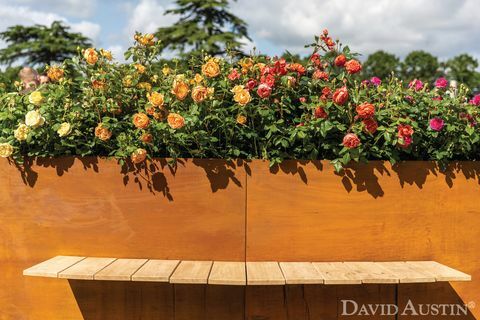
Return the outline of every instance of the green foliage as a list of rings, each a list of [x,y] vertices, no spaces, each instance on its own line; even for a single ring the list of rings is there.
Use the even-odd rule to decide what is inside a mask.
[[[401,67],[403,79],[414,80],[412,79],[417,79],[421,80],[425,82],[433,82],[440,74],[440,65],[438,61],[438,58],[427,52],[423,51],[413,51],[405,57]]]
[[[476,71],[479,65],[477,60],[471,56],[467,54],[461,54],[447,61],[445,65],[447,74],[450,79],[455,80],[466,85],[472,89],[477,91],[480,90],[480,73]]]
[[[10,65],[16,63],[20,63],[32,66],[41,66],[56,62],[60,62],[77,54],[79,48],[85,48],[91,46],[91,41],[80,33],[74,33],[69,31],[70,28],[59,21],[54,21],[50,27],[41,25],[29,26],[18,25],[10,27],[5,31],[0,33],[0,39],[6,42],[7,46],[0,50],[0,63]]]
[[[246,23],[228,11],[228,0],[176,0],[177,8],[166,11],[166,14],[171,14],[179,16],[179,20],[171,26],[159,28],[156,34],[157,38],[162,42],[161,50],[170,50],[177,53],[182,57],[188,58],[194,55],[201,55],[203,52],[212,56],[225,54],[227,50],[240,51],[242,46],[241,39],[243,38],[250,39],[248,35]]]
[[[395,76],[399,76],[400,62],[399,58],[392,54],[388,53],[384,51],[377,51],[369,56],[363,65],[363,76],[365,79],[369,79],[373,77],[378,77],[382,79],[386,79],[394,74]]]

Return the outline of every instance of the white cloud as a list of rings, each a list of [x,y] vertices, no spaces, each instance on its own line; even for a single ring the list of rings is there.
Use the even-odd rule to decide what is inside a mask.
[[[125,49],[120,45],[113,45],[105,49],[111,51],[114,59],[116,61],[124,62],[124,53]]]
[[[89,17],[94,13],[96,5],[96,0],[40,0],[42,1],[34,0],[14,0],[9,2],[11,3],[13,2],[17,4],[33,6],[42,8],[42,10],[51,11],[55,11],[60,12],[65,15],[73,16],[74,17],[85,18]]]
[[[156,32],[157,28],[173,24],[177,18],[172,15],[163,15],[168,6],[168,2],[159,0],[140,0],[138,4],[132,8],[128,8],[130,13],[128,23],[125,32],[130,37],[137,31],[144,33],[151,33]]]
[[[101,25],[87,21],[82,21],[78,23],[70,23],[71,29],[71,30],[75,32],[79,32],[96,42],[98,41],[101,29]]]

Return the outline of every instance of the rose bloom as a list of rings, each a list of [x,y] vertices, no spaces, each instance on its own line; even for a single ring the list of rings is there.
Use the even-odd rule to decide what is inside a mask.
[[[140,138],[140,142],[141,140],[144,144],[145,143],[149,144],[152,143],[153,139],[153,138],[152,134],[148,133],[143,133]]]
[[[409,84],[409,88],[416,90],[414,91],[419,91],[423,89],[424,85],[422,81],[417,79],[413,79]]]
[[[292,71],[296,71],[298,74],[299,75],[303,75],[306,71],[304,66],[299,63],[293,63],[288,65],[288,70]]]
[[[41,115],[39,111],[37,110],[28,111],[25,117],[25,124],[30,127],[35,128],[42,126],[44,124],[45,120]]]
[[[397,130],[398,128],[398,131],[397,136],[401,138],[404,137],[409,137],[413,135],[414,133],[414,132],[413,128],[409,125],[399,124]]]
[[[171,92],[176,96],[178,100],[184,100],[187,96],[190,90],[187,84],[183,81],[179,80],[175,80],[173,83],[173,88]]]
[[[104,141],[106,141],[110,139],[112,135],[112,133],[108,128],[104,127],[102,123],[99,123],[95,129],[95,136],[101,140]]]
[[[321,63],[320,55],[317,53],[315,53],[311,55],[310,60],[314,65],[319,66]]]
[[[146,114],[142,113],[136,113],[133,117],[133,123],[135,126],[136,127],[140,129],[144,129],[148,127],[150,123],[150,119],[149,118]]]
[[[439,117],[435,117],[430,120],[429,125],[432,130],[437,131],[437,132],[442,130],[445,124],[443,119]]]
[[[380,78],[376,77],[372,77],[370,80],[371,83],[375,86],[380,86],[382,82]]]
[[[325,119],[329,116],[328,115],[323,107],[319,106],[315,108],[314,113],[314,117],[317,119]]]
[[[356,107],[356,111],[359,117],[364,119],[372,117],[375,113],[375,107],[373,104],[369,103],[362,103]]]
[[[291,76],[287,76],[287,86],[290,88],[294,86],[295,86],[297,81],[295,77]]]
[[[26,140],[29,132],[30,132],[30,128],[25,124],[20,124],[16,130],[14,130],[14,136],[18,141],[22,141]]]
[[[244,90],[244,86],[242,85],[237,85],[233,87],[230,91],[235,94],[243,90]]]
[[[238,69],[234,68],[234,70],[233,68],[228,76],[228,78],[231,82],[232,81],[236,80],[240,78],[240,73],[239,75]]]
[[[247,89],[244,89],[237,91],[234,96],[234,101],[238,103],[243,106],[244,106],[250,102],[251,101],[251,97],[250,93]]]
[[[319,98],[322,100],[328,100],[331,96],[331,89],[328,87],[324,87],[322,90],[322,96]]]
[[[300,103],[304,103],[308,100],[304,97],[300,97],[299,99]]]
[[[141,64],[135,63],[137,64],[134,64],[135,69],[139,72],[138,73],[142,74],[146,71],[146,67]]]
[[[123,86],[127,87],[131,87],[132,86],[132,82],[133,78],[131,75],[129,75],[125,76],[122,80],[122,82]]]
[[[166,66],[162,68],[162,74],[166,76],[170,74],[171,73],[171,69],[167,66]]]
[[[100,53],[103,57],[109,61],[111,61],[113,59],[111,51],[102,49],[100,49]]]
[[[137,88],[142,89],[148,92],[150,92],[152,88],[152,85],[150,83],[146,82],[140,82],[139,84],[138,82]]]
[[[448,84],[448,80],[443,77],[436,79],[435,86],[438,88],[443,89],[447,88]]]
[[[472,100],[471,99],[470,103],[476,106],[480,106],[480,94],[479,94],[475,96],[474,96]]]
[[[411,144],[413,141],[412,137],[410,136],[402,136],[404,137],[399,137],[398,145],[403,148],[408,148]]]
[[[246,88],[249,90],[253,90],[256,86],[257,85],[257,81],[254,79],[250,79],[247,81]]]
[[[378,125],[377,121],[373,118],[365,118],[367,119],[363,119],[362,122],[364,126],[364,131],[368,133],[373,134],[377,131],[378,127]]]
[[[313,74],[312,78],[314,79],[327,81],[329,80],[329,76],[327,72],[317,69]]]
[[[93,65],[98,61],[98,54],[94,48],[87,48],[89,49],[85,49],[83,54],[84,58],[88,64]]]
[[[344,105],[347,101],[349,97],[348,91],[346,87],[342,87],[342,88],[336,90],[334,94],[333,95],[333,102],[338,105]]]
[[[362,69],[360,62],[354,59],[353,59],[351,60],[350,60],[345,63],[345,67],[346,71],[350,74],[355,74],[361,71]]]
[[[263,76],[261,77],[260,82],[265,84],[272,88],[274,86],[275,82],[275,77],[271,74],[267,74],[269,75]]]
[[[52,81],[56,82],[61,80],[64,76],[64,71],[62,68],[55,66],[48,68],[47,73],[48,78]]]
[[[59,136],[60,137],[64,137],[70,134],[72,130],[72,127],[70,123],[65,122],[63,123],[62,123],[57,131],[57,133]]]
[[[131,159],[134,164],[138,164],[144,162],[147,156],[147,152],[145,149],[139,148],[138,147],[131,155]]]
[[[341,54],[336,57],[334,62],[335,66],[339,67],[343,67],[344,66],[346,62],[346,58],[345,55]]]
[[[10,157],[13,153],[14,149],[13,146],[8,143],[0,143],[0,157],[5,158],[6,158]]]
[[[161,93],[155,92],[150,93],[147,94],[147,98],[150,103],[154,106],[159,107],[163,106],[164,102],[164,95]]]
[[[266,84],[262,83],[263,84],[260,84],[257,90],[257,94],[262,98],[266,98],[270,96],[272,91],[271,87]]]
[[[212,78],[218,76],[220,73],[220,68],[215,58],[210,58],[206,63],[202,65],[202,73],[206,76],[210,78]]]
[[[236,120],[237,123],[241,125],[245,125],[247,121],[247,117],[241,114],[238,114]]]
[[[192,93],[191,95],[193,100],[197,103],[199,103],[205,100],[208,96],[208,89],[205,87],[201,86],[197,86],[193,88]]]
[[[360,144],[360,140],[356,134],[350,133],[346,135],[345,135],[343,139],[342,144],[347,148],[352,149],[358,147]]]
[[[176,113],[169,113],[167,118],[167,122],[172,129],[178,129],[182,128],[185,124],[185,122],[184,118],[180,115]]]
[[[92,80],[92,87],[97,90],[104,90],[106,85],[105,81],[104,80],[100,80],[94,79],[96,80]]]
[[[44,100],[44,98],[41,92],[39,91],[33,91],[29,96],[29,102],[34,105],[39,106]]]
[[[239,63],[242,68],[242,74],[245,74],[249,72],[252,68],[254,64],[252,59],[250,58],[244,58],[246,59],[242,59]]]

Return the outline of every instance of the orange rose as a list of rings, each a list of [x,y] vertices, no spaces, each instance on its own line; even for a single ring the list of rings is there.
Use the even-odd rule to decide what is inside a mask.
[[[317,119],[324,119],[328,118],[328,115],[323,107],[319,106],[315,108],[314,113],[314,117]]]
[[[350,133],[346,135],[345,136],[342,143],[345,147],[350,149],[358,147],[360,144],[360,140],[356,134]]]
[[[236,90],[233,100],[238,103],[243,106],[244,106],[250,102],[251,100],[251,96],[248,90],[243,88],[243,85],[241,90]]]
[[[146,67],[141,64],[137,63],[135,65],[134,63],[134,68],[139,72],[137,73],[143,74],[145,72],[146,68]]]
[[[378,124],[375,119],[371,118],[367,118],[367,119],[362,120],[362,122],[364,126],[364,131],[368,133],[373,134],[377,131],[378,127]]]
[[[88,64],[93,65],[98,61],[98,54],[94,48],[89,48],[84,50],[84,55],[83,53],[84,58]]]
[[[97,90],[101,90],[105,89],[106,83],[105,85],[105,81],[101,80],[98,80],[96,79],[92,81],[92,87]]]
[[[176,113],[169,113],[168,117],[167,118],[167,122],[172,129],[178,129],[182,128],[185,124],[185,122],[184,118],[180,115]]]
[[[152,92],[154,93],[148,93],[147,96],[148,99],[151,104],[157,107],[162,107],[164,104],[164,95],[160,93],[156,92]]]
[[[334,94],[333,95],[333,102],[338,105],[344,105],[347,101],[349,97],[348,91],[346,87],[342,87],[342,88],[336,90]]]
[[[145,149],[139,148],[138,149],[134,151],[131,155],[131,159],[134,164],[138,164],[144,162],[147,156],[147,152]]]
[[[345,63],[345,67],[346,71],[350,74],[355,74],[361,71],[362,69],[360,62],[354,59],[353,59],[351,60],[350,60]]]
[[[217,62],[217,59],[213,58],[211,58],[203,65],[202,66],[202,73],[206,76],[212,78],[218,76],[220,73],[220,68]]]
[[[251,58],[246,58],[242,60],[241,59],[240,63],[239,63],[242,68],[241,72],[243,73],[241,74],[247,74],[253,67],[254,66],[253,61]]]
[[[343,67],[345,64],[346,63],[346,59],[345,55],[341,54],[338,56],[337,56],[334,62],[337,67]]]
[[[150,120],[146,114],[142,113],[138,113],[133,116],[133,123],[136,127],[140,129],[144,129],[147,128],[150,123]]]
[[[188,84],[181,80],[175,80],[173,83],[172,93],[180,100],[184,100],[187,96],[190,90]]]
[[[191,95],[193,100],[197,103],[199,103],[205,100],[208,96],[209,90],[205,87],[201,86],[197,86],[193,88],[192,93]]]
[[[140,142],[141,141],[145,143],[149,143],[148,144],[152,143],[153,139],[153,138],[152,134],[148,133],[143,133],[140,138]]]
[[[104,141],[106,141],[110,139],[112,135],[112,133],[108,128],[104,127],[102,123],[99,123],[95,129],[95,136],[101,140]]]
[[[64,77],[64,70],[59,67],[55,66],[51,67],[50,67],[47,72],[47,75],[50,80],[54,82],[59,81]]]
[[[356,111],[359,117],[363,119],[372,117],[375,113],[375,106],[369,103],[362,103],[356,107]]]
[[[237,114],[236,122],[241,125],[245,125],[247,121],[247,120],[246,116],[239,114],[238,116]]]

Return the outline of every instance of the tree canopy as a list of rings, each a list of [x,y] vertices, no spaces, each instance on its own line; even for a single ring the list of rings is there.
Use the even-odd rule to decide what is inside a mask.
[[[405,58],[402,64],[402,74],[404,79],[419,79],[423,81],[432,82],[440,75],[440,65],[438,61],[438,58],[427,52],[421,50],[419,51],[414,51],[408,54]]]
[[[28,26],[17,25],[9,27],[6,31],[0,33],[0,39],[6,42],[7,46],[0,50],[0,63],[10,65],[17,63],[27,64],[31,66],[40,66],[62,61],[73,56],[78,53],[78,48],[85,48],[91,46],[91,40],[80,33],[69,32],[70,28],[60,21],[55,21],[49,26],[40,25]]]
[[[250,39],[248,35],[247,26],[245,22],[228,11],[228,0],[176,0],[177,7],[166,11],[165,14],[179,15],[179,20],[171,26],[159,28],[156,35],[162,44],[162,50],[170,50],[176,52],[182,57],[186,57],[200,54],[202,51],[212,56],[225,54],[227,47],[232,50],[240,51],[242,47],[241,38]]]
[[[389,77],[393,73],[398,76],[399,66],[400,68],[400,62],[399,58],[392,54],[381,50],[370,55],[363,65],[363,73],[365,78],[378,77],[383,79]]]

